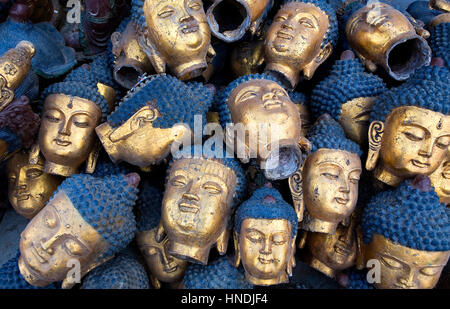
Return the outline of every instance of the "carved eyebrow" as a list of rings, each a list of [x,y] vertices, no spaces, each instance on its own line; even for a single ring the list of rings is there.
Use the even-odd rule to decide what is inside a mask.
[[[431,134],[431,132],[426,128],[419,124],[414,123],[406,121],[405,119],[403,122],[402,120],[402,125],[405,126],[409,126],[418,128],[424,130],[427,135],[430,136]]]
[[[302,17],[306,17],[310,19],[314,22],[316,28],[317,26],[318,28],[319,23],[318,19],[312,14],[308,13],[304,13],[303,12]],[[300,13],[302,13],[301,11]]]
[[[261,87],[257,86],[252,86],[254,87],[248,87],[240,91],[236,97],[236,101],[240,101],[241,98],[246,94],[251,91],[253,92],[257,92],[260,91]]]
[[[320,165],[328,165],[333,167],[338,168],[341,170],[343,169],[341,165],[340,165],[335,162],[324,160],[326,161],[322,161],[317,164]]]
[[[266,235],[262,232],[256,229],[252,228],[247,228],[245,232],[248,233],[254,232],[259,234],[263,236],[264,236]]]

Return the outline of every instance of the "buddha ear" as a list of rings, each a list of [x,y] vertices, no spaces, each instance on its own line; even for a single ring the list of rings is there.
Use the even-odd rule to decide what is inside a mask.
[[[157,74],[160,74],[165,72],[166,68],[166,63],[163,58],[162,56],[148,37],[148,30],[145,31],[145,32],[138,34],[138,40],[139,44],[144,52],[148,57],[151,63]]]
[[[112,142],[116,142],[127,138],[136,130],[147,123],[152,122],[157,119],[158,113],[157,109],[148,105],[144,105],[146,106],[141,107],[137,112],[124,123],[110,134],[109,138]]]
[[[101,149],[101,145],[99,140],[97,139],[86,161],[86,165],[85,172],[89,174],[92,174],[95,170],[95,169],[98,159],[99,154]]]
[[[370,171],[374,169],[376,166],[379,156],[384,129],[384,123],[380,121],[373,121],[370,125],[368,132],[368,137],[369,145],[368,156],[366,162],[366,169]]]
[[[30,150],[29,155],[29,164],[33,164],[34,165],[38,164],[39,160],[40,151],[40,147],[38,142],[34,143],[36,144],[33,144]]]
[[[303,249],[305,247],[306,243],[306,241],[308,233],[307,231],[299,229],[298,233],[300,235],[299,237],[299,241],[297,245],[298,250],[299,249]]]
[[[229,238],[230,234],[230,230],[227,225],[227,227],[225,227],[221,234],[219,236],[216,242],[216,248],[220,255],[222,255],[226,254],[228,243]]]
[[[239,247],[238,235],[236,231],[234,229],[233,234],[233,240],[235,252],[234,263],[234,265],[237,269],[239,266],[241,261]]]
[[[292,271],[293,269],[296,265],[295,257],[296,247],[296,237],[295,235],[291,241],[291,245],[290,248],[291,254],[289,260],[288,259],[287,272],[288,276],[292,276]],[[294,228],[296,228],[295,226]]]
[[[290,176],[288,181],[293,203],[294,208],[297,214],[298,222],[298,223],[302,222],[303,218],[304,210],[303,191],[302,182],[302,170],[303,164],[294,174]]]
[[[154,289],[161,289],[161,282],[153,275],[151,274],[149,275],[151,283]]]
[[[357,247],[356,262],[356,268],[360,270],[364,269],[365,267],[364,245],[361,226],[357,226],[356,231],[356,243]]]
[[[162,222],[162,220],[160,220],[156,229],[155,237],[155,241],[159,243],[164,239],[166,235]]]
[[[309,63],[303,68],[303,74],[306,79],[311,79],[315,72],[318,67],[331,55],[333,48],[331,42],[328,42],[320,51],[318,55]]]

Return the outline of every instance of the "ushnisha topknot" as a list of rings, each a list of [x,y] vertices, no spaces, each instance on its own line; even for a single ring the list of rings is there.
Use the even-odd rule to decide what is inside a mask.
[[[382,79],[372,74],[365,72],[362,62],[358,59],[351,59],[347,60],[337,60],[333,66],[329,75],[316,86],[312,92],[310,99],[310,107],[314,117],[318,117],[327,112],[333,119],[338,120],[340,117],[342,104],[357,98],[370,97],[375,97],[385,91],[386,87]]]
[[[186,83],[181,81],[175,77],[164,74],[160,74],[147,77],[127,94],[116,108],[108,117],[108,123],[114,128],[120,126],[141,108],[147,105],[154,106],[162,116],[157,118],[153,123],[153,127],[165,128],[169,128],[178,123],[184,123],[194,128],[194,115],[200,115],[206,120],[206,114],[212,104],[213,98],[213,90],[199,83],[193,82]]]
[[[216,148],[216,144],[209,148],[202,145],[195,145],[187,146],[183,148],[176,152],[173,156],[173,161],[181,160],[188,158],[200,158],[204,160],[218,162],[224,165],[232,170],[235,174],[237,182],[236,187],[236,191],[233,199],[233,203],[232,207],[234,207],[241,202],[245,197],[246,192],[247,184],[245,173],[240,163],[235,159],[233,154],[231,154],[225,149],[225,145],[222,145],[222,149]],[[200,155],[196,152],[199,147],[201,151]],[[170,173],[170,166],[168,169],[168,173]]]
[[[137,260],[129,254],[122,254],[121,254],[96,268],[90,272],[84,277],[81,289],[149,289],[150,287],[149,281],[145,269]]]
[[[253,194],[250,199],[241,204],[238,208],[235,215],[235,230],[239,235],[241,228],[242,220],[249,218],[258,219],[283,219],[288,220],[291,224],[291,238],[295,237],[297,233],[297,228],[298,222],[297,215],[294,209],[291,205],[284,201],[280,193],[276,189],[268,187],[263,187],[256,190]]]
[[[63,181],[53,196],[63,190],[67,196],[83,218],[88,223],[104,238],[109,245],[108,251],[103,255],[106,257],[113,255],[126,247],[133,239],[136,229],[135,217],[133,213],[133,208],[137,199],[138,189],[128,184],[124,175],[113,175],[102,178],[97,178],[88,174],[75,174]]]
[[[184,278],[184,284],[187,289],[252,289],[253,285],[246,281],[244,272],[242,268],[235,268],[229,261],[229,257],[225,256],[217,259],[211,262],[207,265],[191,264],[186,270]]]
[[[43,289],[29,284],[22,276],[19,269],[18,265],[18,261],[20,256],[20,250],[16,256],[12,258],[5,263],[0,267],[0,290],[7,289]],[[57,283],[53,283],[43,288],[46,289],[57,289]]]
[[[439,57],[443,59],[446,67],[450,69],[450,23],[441,23],[433,27],[429,30],[430,34],[429,43],[435,57]]]
[[[448,68],[436,66],[425,66],[415,71],[407,81],[399,87],[388,90],[378,96],[374,103],[372,112],[370,116],[370,121],[384,121],[391,111],[398,107],[405,106],[414,106],[438,112],[446,115],[450,113],[450,72]]]
[[[232,123],[231,116],[230,112],[227,105],[227,101],[233,90],[239,86],[249,81],[262,79],[263,80],[269,80],[277,83],[284,88],[280,82],[274,76],[267,74],[251,74],[242,76],[238,78],[229,84],[226,88],[216,94],[216,104],[217,104],[216,108],[219,115],[219,119],[221,126],[225,128],[227,124]]]
[[[369,244],[376,233],[396,243],[409,248],[424,251],[446,251],[450,250],[450,210],[445,205],[440,203],[439,198],[434,190],[427,191],[421,191],[413,187],[409,181],[405,181],[400,186],[393,190],[389,191],[384,191],[373,197],[364,210],[362,218],[362,225],[363,239],[364,243]]]
[[[322,42],[321,47],[322,48],[329,43],[334,47],[336,46],[339,34],[338,33],[338,22],[334,6],[329,4],[326,0],[285,0],[283,4],[294,2],[308,3],[312,4],[328,15],[329,23],[329,27],[326,33]]]
[[[157,226],[160,220],[161,215],[161,211],[163,196],[163,192],[159,189],[155,187],[151,186],[146,182],[142,187],[139,193],[138,198],[136,204],[136,215],[137,229],[139,232],[143,232],[151,230]]]
[[[333,119],[327,114],[324,114],[318,119],[312,127],[309,133],[307,139],[311,142],[312,148],[311,152],[314,152],[322,148],[342,150],[358,154],[358,156],[362,156],[362,152],[359,145],[347,138],[346,139],[345,133],[341,126]]]

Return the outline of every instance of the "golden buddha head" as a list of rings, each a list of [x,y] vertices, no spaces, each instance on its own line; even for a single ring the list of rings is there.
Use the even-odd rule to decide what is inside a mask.
[[[203,7],[202,1],[198,0],[169,0],[165,1],[155,0],[140,0],[133,1],[132,12],[132,19],[136,25],[139,37],[139,42],[142,48],[149,58],[154,68],[157,73],[164,73],[166,65],[176,76],[182,80],[187,80],[201,75],[207,67],[207,56],[213,57],[214,51],[211,46],[211,32],[206,20],[206,16]]]
[[[306,242],[306,246],[309,255],[307,261],[308,265],[330,277],[335,278],[337,273],[341,271],[349,268],[355,265],[357,250],[356,234],[354,227],[354,220],[351,220],[351,224],[347,226],[340,224],[337,228],[335,233],[331,234],[315,232],[308,232]]]
[[[279,85],[275,78],[268,75],[255,74],[241,77],[232,82],[221,94],[219,112],[221,125],[226,129],[226,137],[227,147],[232,147],[241,161],[245,163],[254,158],[259,161],[262,169],[264,169],[265,177],[269,179],[286,179],[295,172],[301,164],[301,149],[307,142],[301,134],[301,119],[297,107],[291,100],[285,89]]]
[[[163,282],[171,285],[175,285],[181,282],[188,265],[187,261],[174,257],[168,252],[169,246],[169,241],[167,237],[158,242],[156,236],[157,227],[160,220],[163,194],[160,190],[145,183],[141,190],[136,204],[137,214],[137,225],[136,242],[150,272],[150,277],[153,288],[157,289],[161,288]]]
[[[71,267],[71,261],[76,260],[80,263],[80,268],[82,276],[127,246],[133,238],[136,228],[135,219],[132,210],[137,197],[137,185],[139,181],[139,176],[133,173],[125,175],[114,175],[103,178],[96,178],[87,174],[77,174],[67,179],[63,182],[44,208],[30,221],[21,235],[19,267],[21,274],[28,283],[34,286],[43,287],[57,281],[63,281],[63,288],[71,287],[71,283],[66,276]]]
[[[307,79],[311,79],[317,68],[330,56],[336,43],[338,35],[338,27],[335,9],[324,0],[292,0],[286,2],[277,13],[272,24],[268,30],[265,39],[265,60],[267,64],[266,71],[274,71],[280,73],[294,89],[300,79],[300,71]]]
[[[378,260],[380,267],[380,281],[374,283],[375,288],[394,289],[432,289],[437,283],[441,273],[450,256],[449,227],[449,215],[445,205],[441,204],[437,195],[434,191],[429,180],[426,176],[418,176],[425,178],[416,184],[404,182],[395,190],[381,192],[373,198],[364,210],[362,221],[362,233],[358,235],[361,255],[358,259],[358,268],[366,267],[368,260]]]
[[[235,267],[239,266],[241,262],[245,270],[246,279],[252,284],[265,286],[278,284],[288,282],[288,277],[292,275],[292,269],[295,265],[295,242],[297,231],[297,215],[292,206],[285,202],[278,191],[270,187],[266,186],[255,191],[250,199],[240,205],[236,212],[235,219],[234,236],[236,255],[236,260]]]
[[[440,165],[433,173],[429,175],[429,177],[434,188],[442,203],[449,205],[450,203],[450,152]]]
[[[367,144],[367,134],[369,126],[369,119],[372,109],[373,103],[377,96],[383,92],[386,88],[382,79],[372,74],[365,72],[364,66],[359,59],[342,59],[347,57],[348,51],[341,55],[341,60],[337,60],[328,76],[315,87],[311,95],[310,104],[312,112],[317,118],[324,113],[327,113],[342,126],[347,137],[364,148]]]
[[[295,103],[298,110],[300,114],[301,122],[301,132],[302,136],[307,136],[308,133],[312,125],[312,121],[311,116],[309,99],[302,93],[300,92],[292,92],[294,91],[288,93],[292,102]]]
[[[208,8],[207,14],[207,20],[213,35],[226,43],[231,43],[239,40],[249,31],[251,35],[254,35],[257,31],[261,23],[272,7],[273,3],[273,0],[233,0],[231,1],[215,0],[213,4]]]
[[[374,170],[374,175],[378,180],[395,187],[405,179],[418,175],[428,175],[435,171],[447,155],[450,138],[450,120],[448,103],[450,98],[450,92],[448,86],[450,79],[450,72],[446,68],[434,66],[420,68],[405,84],[381,94],[375,102],[371,117],[371,123],[368,134],[369,144],[369,151],[365,169]]]
[[[356,52],[370,70],[375,71],[377,66],[381,66],[391,77],[397,80],[405,80],[417,69],[425,65],[429,65],[431,58],[431,50],[424,38],[417,34],[415,28],[408,18],[405,14],[389,5],[380,1],[373,2],[366,5],[355,2],[348,4],[343,10],[346,37],[349,44]]]
[[[325,114],[317,120],[310,133],[309,138],[312,144],[312,152],[307,157],[302,168],[303,190],[303,201],[306,212],[302,225],[302,229],[313,232],[334,234],[339,223],[349,218],[355,208],[358,197],[358,185],[360,176],[362,172],[360,157],[362,153],[358,145],[346,138],[342,128],[329,115]]]
[[[36,164],[29,164],[29,152],[22,151],[17,153],[8,160],[7,166],[8,188],[8,194],[9,200],[13,208],[21,215],[28,219],[32,219],[45,205],[62,180],[60,177],[43,172],[44,166],[44,161],[41,156]]]
[[[172,144],[185,140],[191,140],[191,134],[194,127],[194,115],[201,115],[202,119],[206,119],[206,114],[212,102],[213,97],[212,90],[199,83],[191,83],[187,84],[174,77],[165,75],[156,75],[146,79],[125,97],[115,111],[109,115],[106,122],[96,128],[96,132],[103,146],[113,162],[118,163],[122,161],[144,168],[162,161],[170,153]]]
[[[210,248],[215,244],[219,253],[222,255],[226,253],[230,229],[230,218],[233,208],[242,197],[245,192],[245,175],[238,162],[219,148],[212,152],[206,151],[201,155],[190,152],[195,147],[187,147],[175,155],[176,160],[172,163],[169,169],[161,212],[161,220],[158,228],[157,241],[162,241],[164,233],[169,238],[169,253],[177,258],[200,264],[207,265]]]

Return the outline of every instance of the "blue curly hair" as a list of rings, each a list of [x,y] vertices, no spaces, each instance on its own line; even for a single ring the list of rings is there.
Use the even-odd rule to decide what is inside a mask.
[[[106,159],[106,160],[99,161],[96,166],[95,169],[94,173],[91,175],[98,178],[102,178],[108,176],[115,175],[126,174],[130,172],[126,167],[121,164],[114,164]]]
[[[370,118],[371,122],[376,120],[384,122],[389,113],[397,107],[406,106],[415,106],[448,115],[450,112],[450,72],[448,68],[435,66],[425,66],[415,71],[407,81],[399,87],[388,90],[378,96],[374,103],[373,109]]]
[[[274,188],[263,187],[256,190],[253,194],[250,199],[241,204],[238,208],[235,215],[235,230],[238,234],[240,233],[242,221],[247,218],[262,219],[283,219],[288,220],[291,224],[291,238],[295,237],[297,233],[298,218],[293,206],[284,201],[280,193]]]
[[[20,252],[19,250],[15,257],[12,258],[5,263],[0,267],[0,289],[43,289],[29,284],[22,276],[19,269],[18,265],[18,261],[20,256]],[[59,284],[53,283],[43,288],[46,289],[57,289]]]
[[[242,76],[238,78],[229,84],[226,88],[221,91],[217,92],[215,100],[217,105],[216,108],[219,115],[219,120],[221,125],[225,128],[228,123],[232,123],[231,116],[230,112],[227,105],[227,101],[233,90],[239,86],[243,84],[252,80],[257,80],[261,79],[275,82],[281,86],[281,82],[271,75],[267,74],[250,74],[248,75]]]
[[[338,120],[340,116],[342,103],[343,104],[356,98],[369,97],[375,97],[385,91],[386,87],[382,79],[372,74],[365,72],[362,62],[358,59],[353,59],[349,60],[337,60],[328,76],[317,85],[312,92],[310,99],[310,106],[314,117],[318,117],[327,112],[333,119]]]
[[[289,91],[289,96],[292,102],[293,102],[296,104],[302,104],[309,105],[309,101],[307,96],[304,94],[300,92]]]
[[[322,148],[342,150],[358,154],[358,156],[362,156],[362,152],[358,144],[346,138],[345,133],[341,126],[333,119],[329,115],[328,117],[320,117],[312,127],[308,135],[308,139],[312,145],[312,153]]]
[[[188,289],[252,289],[253,285],[247,282],[242,267],[238,268],[233,267],[228,260],[228,256],[223,256],[205,265],[193,264],[189,265],[185,273],[184,280],[185,287]]]
[[[161,209],[163,197],[163,192],[157,188],[149,185],[146,181],[140,191],[136,204],[137,230],[140,232],[148,231],[156,227],[160,221],[161,213]]]
[[[443,59],[446,67],[450,69],[450,23],[442,23],[433,27],[429,30],[430,34],[429,43],[435,57],[439,57]]]
[[[206,147],[202,147],[202,153],[200,157],[196,154],[196,148],[203,145],[193,145],[189,147],[185,147],[174,154],[174,161],[181,160],[187,158],[200,158],[209,161],[214,161],[222,164],[231,169],[235,174],[237,180],[236,191],[233,200],[233,207],[240,203],[245,197],[247,187],[247,183],[245,173],[240,163],[235,159],[233,154],[231,154],[223,147],[219,155],[216,154],[215,144],[209,149],[203,149]],[[170,168],[168,170],[168,176],[170,172]],[[219,151],[221,150],[217,149]]]
[[[308,3],[312,4],[317,7],[328,15],[329,19],[329,27],[322,42],[321,47],[322,48],[329,43],[334,47],[336,46],[338,39],[339,34],[338,29],[338,22],[334,6],[329,4],[326,0],[285,0],[284,4],[295,2]]]
[[[51,199],[60,191],[64,191],[67,196],[86,222],[92,226],[106,241],[109,245],[108,251],[103,255],[106,257],[113,255],[126,247],[133,240],[136,229],[135,217],[133,213],[133,208],[137,199],[138,190],[127,183],[123,175],[113,175],[102,178],[97,178],[91,175],[85,174],[75,174],[63,181],[54,194]]]
[[[363,239],[364,243],[369,244],[376,233],[394,242],[412,249],[427,251],[446,251],[450,250],[450,210],[440,203],[439,198],[434,190],[427,192],[422,192],[417,189],[412,187],[409,181],[405,181],[397,188],[391,191],[385,191],[380,193],[373,197],[364,210],[362,218],[362,225]]]
[[[147,26],[144,13],[143,8],[145,1],[146,0],[132,0],[131,3],[132,7],[131,8],[131,19],[135,24],[138,30],[142,30],[147,28]]]
[[[121,254],[96,268],[86,275],[81,286],[81,289],[149,289],[150,287],[149,281],[145,269],[137,260],[129,254]]]
[[[153,127],[165,128],[169,128],[178,123],[187,123],[192,129],[194,126],[194,115],[202,115],[203,119],[206,119],[206,114],[212,104],[213,98],[213,91],[200,83],[193,82],[185,83],[172,76],[161,74],[152,76],[147,79],[134,90],[130,91],[116,108],[114,112],[109,115],[107,120],[112,127],[119,127],[141,108],[153,100],[156,101],[155,105],[159,112],[162,116],[157,118],[153,123]]]
[[[347,289],[375,289],[375,287],[367,281],[367,275],[366,271],[361,271],[354,269],[348,273],[348,284]]]

